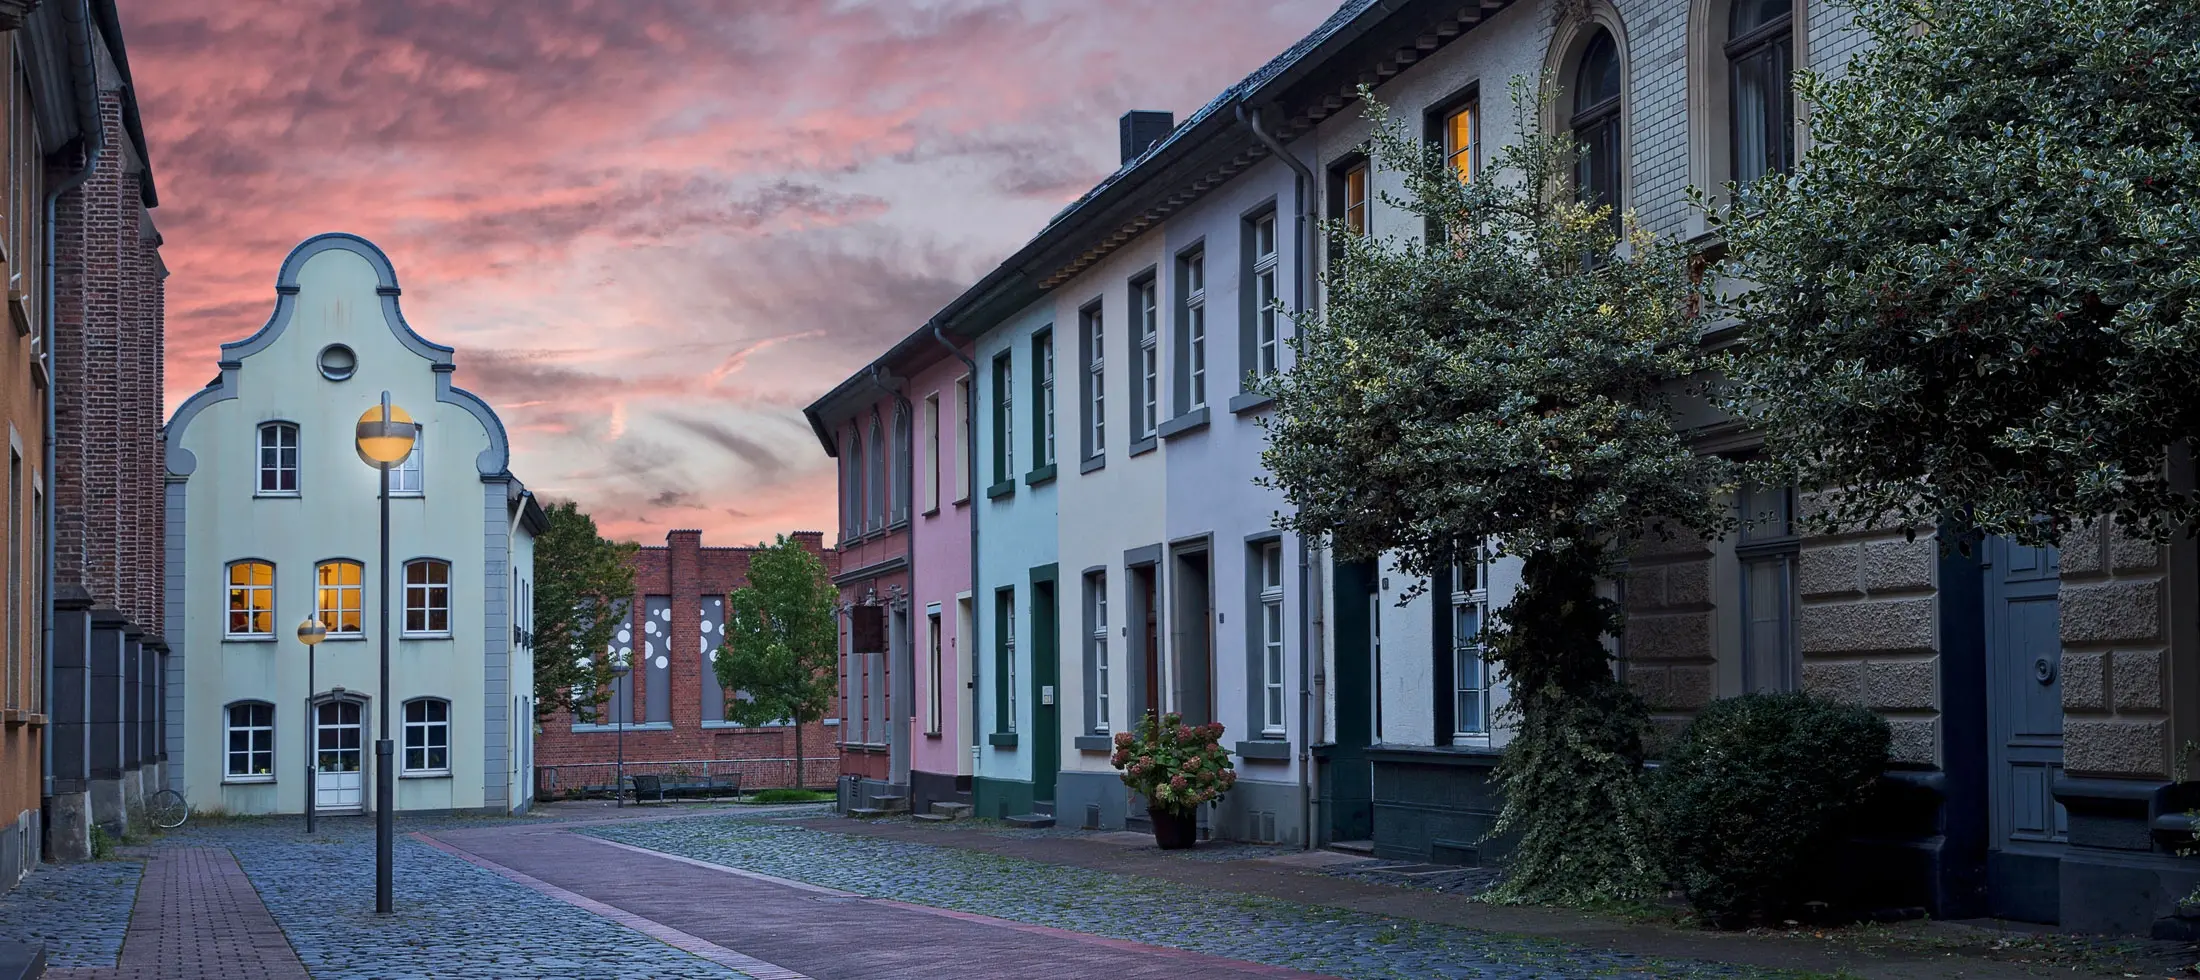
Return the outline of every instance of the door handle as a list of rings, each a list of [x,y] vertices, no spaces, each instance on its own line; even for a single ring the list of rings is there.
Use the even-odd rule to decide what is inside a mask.
[[[2055,667],[2047,657],[2039,657],[2035,663],[2035,677],[2039,684],[2046,685],[2053,682],[2055,673]]]

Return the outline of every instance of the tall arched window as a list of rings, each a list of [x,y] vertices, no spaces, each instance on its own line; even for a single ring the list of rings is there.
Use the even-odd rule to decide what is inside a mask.
[[[865,482],[864,446],[860,430],[851,426],[847,440],[847,470],[845,482],[845,490],[847,497],[847,528],[851,534],[861,534],[865,529],[864,486]]]
[[[224,731],[226,738],[224,782],[274,782],[273,757],[274,708],[270,703],[259,701],[238,701],[225,706]]]
[[[897,404],[893,423],[894,455],[894,465],[892,478],[893,521],[906,521],[910,515],[910,503],[907,486],[911,474],[910,421],[907,410]]]
[[[1593,207],[1604,206],[1611,208],[1610,224],[1617,233],[1620,212],[1625,208],[1622,187],[1622,156],[1625,151],[1622,126],[1620,57],[1610,32],[1598,27],[1582,49],[1573,84],[1573,108],[1568,127],[1581,152],[1574,175],[1579,199]]]
[[[258,443],[258,471],[257,494],[264,496],[286,496],[299,494],[299,429],[295,424],[284,422],[267,422],[259,426]]]
[[[869,526],[874,529],[885,527],[888,504],[886,476],[887,464],[887,451],[883,443],[879,416],[874,413],[870,419],[868,453],[869,465],[867,487]]]
[[[273,636],[274,564],[254,559],[231,562],[227,568],[226,613],[225,635],[234,638],[265,638]]]
[[[404,565],[405,600],[403,633],[409,636],[448,637],[451,631],[451,568],[448,562],[439,559],[423,558],[409,561]]]
[[[1725,52],[1730,68],[1732,179],[1744,185],[1767,173],[1787,172],[1794,165],[1794,118],[1791,75],[1793,67],[1792,0],[1733,0]]]
[[[363,585],[363,565],[355,561],[337,559],[320,563],[316,569],[316,615],[331,637],[344,636],[356,637],[362,635]]]

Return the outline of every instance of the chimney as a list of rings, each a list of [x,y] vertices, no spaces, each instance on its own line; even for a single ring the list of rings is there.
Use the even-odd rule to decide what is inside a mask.
[[[1168,136],[1174,127],[1173,114],[1165,111],[1135,110],[1123,114],[1120,121],[1121,162],[1127,164],[1142,154],[1148,149]]]

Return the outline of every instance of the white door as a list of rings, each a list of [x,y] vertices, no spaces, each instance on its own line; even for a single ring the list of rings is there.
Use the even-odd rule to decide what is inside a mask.
[[[315,742],[318,771],[317,778],[316,808],[320,810],[358,810],[363,804],[362,762],[363,758],[362,704],[352,701],[331,701],[317,705]]]

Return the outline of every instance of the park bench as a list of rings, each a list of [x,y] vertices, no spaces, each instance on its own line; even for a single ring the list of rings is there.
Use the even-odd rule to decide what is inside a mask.
[[[661,777],[656,775],[639,774],[629,777],[629,779],[635,803],[640,804],[646,797],[661,802],[666,801],[665,788]]]

